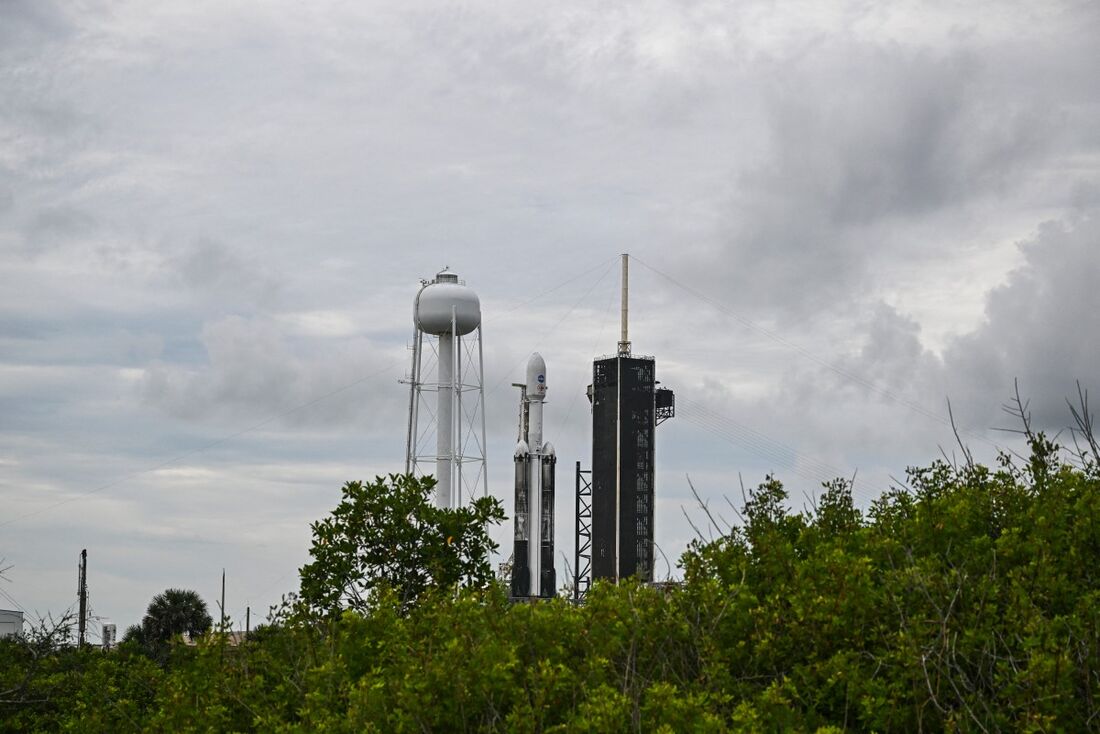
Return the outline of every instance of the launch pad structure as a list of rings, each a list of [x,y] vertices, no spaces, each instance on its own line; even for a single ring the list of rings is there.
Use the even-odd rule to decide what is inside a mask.
[[[628,333],[629,255],[622,254],[621,333],[615,354],[594,359],[588,394],[592,411],[592,466],[586,471],[578,460],[575,475],[575,551],[572,582],[574,600],[582,601],[594,580],[636,578],[648,584],[654,580],[655,520],[655,447],[657,426],[675,414],[674,392],[658,386],[655,357],[633,353]],[[410,386],[405,472],[437,477],[435,504],[442,508],[458,508],[478,496],[487,496],[484,376],[480,301],[475,292],[446,267],[430,281],[423,280],[414,302],[414,325],[411,369],[404,382]],[[543,436],[543,411],[547,388],[545,360],[536,352],[528,361],[525,382],[514,385],[521,388],[518,437],[514,455],[515,497],[511,595],[516,600],[552,597],[557,594],[554,552],[555,449]]]
[[[616,354],[595,359],[588,394],[592,408],[592,464],[590,472],[582,469],[579,461],[576,467],[575,554],[573,588],[575,599],[582,600],[594,579],[608,579],[616,581],[635,576],[644,582],[652,582],[654,571],[655,503],[655,448],[656,426],[675,415],[675,397],[673,391],[658,387],[655,357],[633,354],[628,335],[629,260],[625,253],[622,257],[621,333]]]

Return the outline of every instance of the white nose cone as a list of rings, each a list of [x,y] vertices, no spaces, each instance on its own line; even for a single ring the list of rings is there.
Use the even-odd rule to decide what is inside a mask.
[[[529,448],[527,443],[521,439],[517,444],[514,454],[514,458],[519,458],[527,455],[530,453]]]
[[[538,352],[532,354],[527,364],[526,377],[526,393],[529,400],[543,401],[547,390],[546,377],[546,366],[544,360]]]

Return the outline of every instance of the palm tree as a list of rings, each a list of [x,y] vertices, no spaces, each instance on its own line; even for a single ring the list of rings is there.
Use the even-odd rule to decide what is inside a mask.
[[[135,624],[129,626],[124,633],[121,642],[124,644],[129,643],[133,643],[144,648],[145,644],[144,632],[141,625]]]
[[[186,633],[192,636],[198,636],[208,631],[212,625],[212,619],[207,610],[206,604],[195,591],[179,589],[168,589],[152,598],[142,622],[142,629],[144,640],[147,645],[161,645],[167,642],[174,636]]]

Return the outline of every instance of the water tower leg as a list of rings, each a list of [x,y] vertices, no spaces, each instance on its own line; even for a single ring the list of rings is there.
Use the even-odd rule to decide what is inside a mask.
[[[454,361],[454,339],[452,334],[443,334],[439,338],[438,370],[437,443],[436,477],[438,482],[436,490],[436,503],[438,507],[446,508],[451,506],[451,475],[453,452],[453,399],[454,381],[453,377]]]

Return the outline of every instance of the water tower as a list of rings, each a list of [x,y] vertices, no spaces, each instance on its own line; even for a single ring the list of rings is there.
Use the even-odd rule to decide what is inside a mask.
[[[431,281],[423,280],[414,302],[414,327],[411,370],[405,381],[410,385],[410,395],[405,472],[420,475],[432,474],[437,478],[436,501],[438,507],[459,507],[474,497],[487,495],[485,446],[484,379],[480,301],[476,293],[446,267]]]

